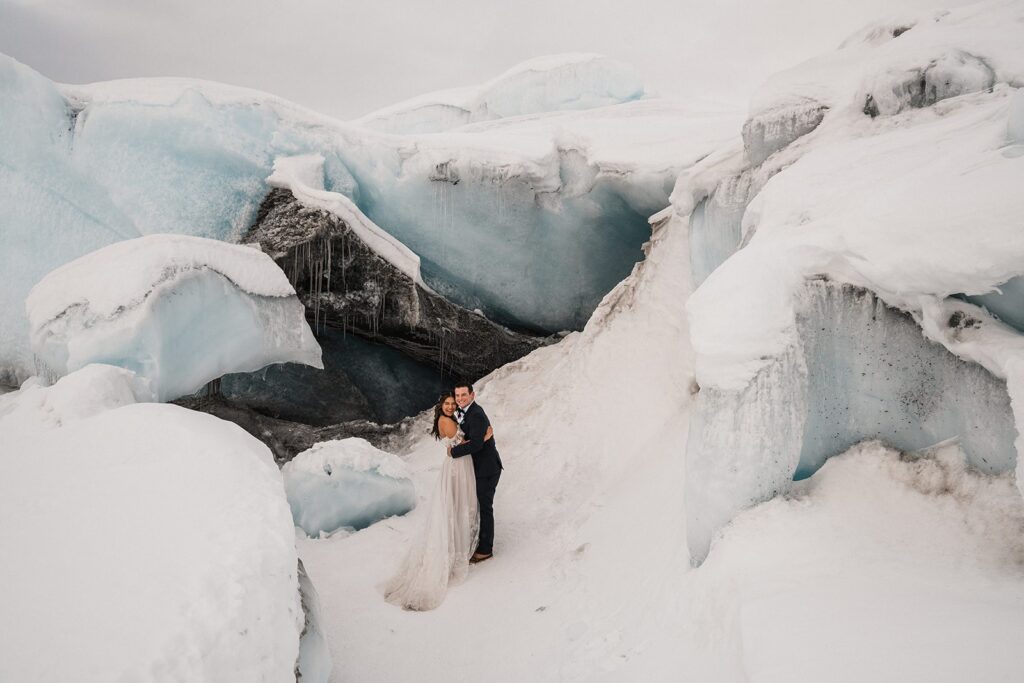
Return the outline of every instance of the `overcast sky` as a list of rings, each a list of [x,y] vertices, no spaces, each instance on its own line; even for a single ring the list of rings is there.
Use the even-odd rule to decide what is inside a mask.
[[[0,49],[59,82],[78,83],[138,76],[188,76],[262,89],[339,118],[352,118],[423,92],[481,82],[530,57],[561,52],[597,52],[634,64],[652,90],[667,96],[703,95],[742,102],[766,75],[837,46],[841,39],[877,17],[963,3],[963,0],[625,0],[517,0],[499,3],[482,0],[145,0],[0,0]]]

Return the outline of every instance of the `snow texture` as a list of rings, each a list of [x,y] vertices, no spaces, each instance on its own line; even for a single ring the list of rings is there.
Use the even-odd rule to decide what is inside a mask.
[[[322,442],[299,454],[282,468],[288,498],[295,524],[310,536],[328,535],[342,528],[361,529],[387,517],[406,514],[416,506],[415,493],[406,466],[399,457],[375,448],[363,439],[350,438],[341,440]]]
[[[38,371],[51,381],[92,363],[103,363],[127,368],[149,383],[158,400],[165,401],[195,392],[210,381],[228,373],[254,371],[273,363],[296,362],[322,368],[320,349],[305,319],[305,311],[284,274],[268,256],[253,248],[201,238],[177,235],[153,235],[115,243],[68,263],[46,276],[30,293],[26,304],[30,320],[32,345]]]
[[[357,125],[391,133],[436,133],[474,122],[546,112],[588,109],[636,100],[645,96],[643,83],[633,67],[596,54],[562,54],[535,58],[517,65],[485,84],[430,93],[376,111],[352,122]]]
[[[40,431],[59,427],[121,406],[157,400],[148,383],[129,370],[101,364],[90,364],[61,378],[51,386],[46,386],[35,377],[23,383],[19,390],[0,395],[0,446],[20,438],[28,438]]]
[[[235,425],[172,405],[138,404],[118,407],[16,440],[2,450],[4,476],[0,482],[0,603],[0,676],[3,680],[280,681],[293,680],[302,623],[293,528],[279,472],[266,447]]]

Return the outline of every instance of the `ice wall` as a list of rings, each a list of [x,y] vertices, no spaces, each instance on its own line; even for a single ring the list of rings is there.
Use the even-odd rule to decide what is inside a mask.
[[[866,439],[877,439],[906,451],[920,450],[955,437],[972,467],[993,474],[1014,470],[1016,429],[1006,384],[979,365],[959,359],[938,343],[927,340],[911,316],[889,307],[869,291],[825,280],[808,280],[796,301],[797,344],[765,366],[746,387],[731,392],[710,386],[699,393],[687,450],[687,482],[688,538],[692,557],[699,562],[706,556],[715,535],[738,511],[788,490],[790,481],[812,475],[827,459]]]
[[[154,235],[118,242],[86,255],[53,271],[31,290],[27,303],[37,372],[51,382],[93,362],[127,368],[149,383],[158,400],[165,401],[195,392],[208,382],[228,373],[257,370],[273,363],[297,362],[322,368],[321,352],[305,319],[305,311],[283,273],[268,256],[253,248],[182,235]]]
[[[502,128],[423,136],[395,136],[347,125],[262,93],[207,82],[178,79],[139,79],[80,86],[58,86],[11,58],[0,58],[0,175],[0,207],[3,241],[0,263],[0,383],[15,384],[32,373],[23,303],[29,288],[51,270],[83,254],[119,240],[160,232],[236,241],[255,218],[276,158],[314,153],[323,156],[323,190],[344,196],[374,223],[422,256],[427,283],[471,310],[478,308],[507,322],[546,332],[580,327],[604,293],[629,272],[649,234],[645,217],[664,205],[674,175],[715,146],[733,119],[657,101],[639,100],[613,106],[499,120]],[[507,81],[519,100],[540,88],[535,106],[588,106],[630,98],[626,95],[587,99],[598,81],[578,76],[537,80],[528,68]],[[495,96],[490,106],[507,114],[505,98]],[[615,90],[611,74],[603,83]]]

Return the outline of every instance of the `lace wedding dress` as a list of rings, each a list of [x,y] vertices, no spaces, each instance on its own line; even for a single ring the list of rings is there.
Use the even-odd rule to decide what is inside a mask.
[[[427,504],[428,508],[423,527],[414,538],[398,571],[385,585],[386,600],[405,609],[422,611],[436,608],[444,599],[448,585],[454,585],[464,580],[468,573],[468,565],[478,540],[479,520],[474,469],[471,457],[450,458],[447,454],[447,447],[462,442],[463,436],[460,430],[455,437],[442,439],[444,463]]]

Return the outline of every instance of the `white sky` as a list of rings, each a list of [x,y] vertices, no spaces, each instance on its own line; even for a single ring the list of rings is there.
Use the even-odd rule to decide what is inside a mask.
[[[65,0],[0,0],[0,49],[58,82],[79,83],[135,76],[184,76],[208,79],[265,90],[339,118],[350,118],[428,91],[481,82],[528,58],[560,52],[596,52],[634,64],[653,91],[670,96],[702,95],[743,102],[767,75],[837,46],[844,37],[876,18],[934,7],[964,4],[964,0],[523,0],[497,3],[486,0]]]

